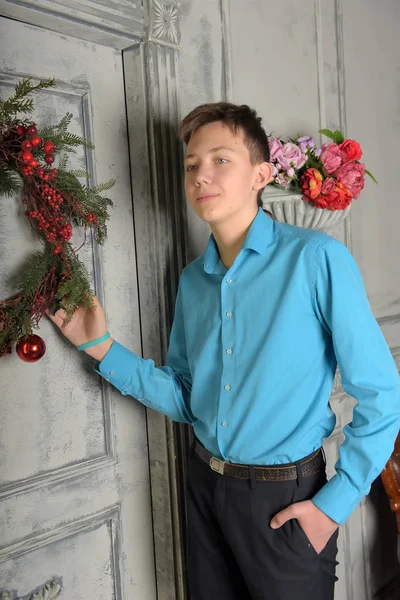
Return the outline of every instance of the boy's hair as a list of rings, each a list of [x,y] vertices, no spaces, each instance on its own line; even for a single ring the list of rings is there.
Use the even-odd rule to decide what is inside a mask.
[[[253,165],[262,162],[270,162],[270,154],[268,137],[255,110],[246,105],[237,105],[226,102],[220,102],[216,103],[209,103],[201,105],[190,112],[182,121],[179,128],[179,138],[187,145],[193,133],[199,128],[207,124],[218,121],[222,122],[229,127],[235,133],[242,130],[244,137],[244,141],[249,150],[250,160]],[[258,191],[258,205],[262,207],[262,202],[261,198],[263,189]]]

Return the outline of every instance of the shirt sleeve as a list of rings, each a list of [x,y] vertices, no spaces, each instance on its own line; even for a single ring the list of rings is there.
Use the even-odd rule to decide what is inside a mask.
[[[186,353],[186,345],[182,306],[181,292],[179,288],[175,310],[175,315],[170,337],[167,365],[157,368],[153,360],[149,359],[143,359],[119,343],[114,341],[103,360],[95,364],[95,371],[101,375],[123,394],[132,396],[148,407],[162,413],[177,422],[192,423],[196,420],[190,409],[190,396],[192,383],[191,374]]]
[[[332,238],[316,251],[315,278],[316,289],[315,306],[320,322],[331,337],[342,380],[344,391],[357,400],[351,422],[344,427],[345,440],[339,450],[339,459],[335,465],[336,473],[311,500],[317,507],[339,524],[345,522],[364,496],[369,493],[371,485],[383,469],[393,450],[395,439],[400,429],[400,378],[393,358],[379,326],[372,313],[359,270],[351,254],[345,246]]]

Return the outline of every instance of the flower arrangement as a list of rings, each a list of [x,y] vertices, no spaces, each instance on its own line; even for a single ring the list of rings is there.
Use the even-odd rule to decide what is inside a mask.
[[[359,143],[351,139],[346,139],[340,131],[333,132],[328,129],[323,129],[318,132],[333,140],[330,144],[324,143],[321,148],[317,148],[314,139],[309,136],[303,136],[283,142],[280,138],[269,137],[270,159],[274,178],[271,184],[285,190],[291,185],[302,192],[304,201],[312,203],[315,207],[333,211],[346,209],[354,198],[358,198],[364,186],[366,173],[377,183],[371,173],[365,169],[365,165],[360,162],[362,151]]]

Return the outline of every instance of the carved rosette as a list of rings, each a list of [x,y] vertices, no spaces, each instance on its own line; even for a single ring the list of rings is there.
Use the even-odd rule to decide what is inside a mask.
[[[150,29],[152,39],[164,42],[177,46],[180,40],[180,9],[180,2],[177,0],[153,0],[151,6],[151,25]]]
[[[51,581],[46,583],[34,592],[32,592],[22,597],[15,595],[15,592],[6,591],[0,592],[0,600],[56,600],[62,594],[62,589],[60,581],[55,579]]]

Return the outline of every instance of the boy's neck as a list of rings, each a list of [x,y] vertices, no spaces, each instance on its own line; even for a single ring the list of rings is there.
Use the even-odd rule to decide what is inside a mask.
[[[256,209],[252,208],[244,214],[242,212],[231,219],[222,223],[218,223],[211,226],[213,235],[217,244],[220,258],[225,267],[230,268],[233,264],[242,247],[250,227],[258,212],[258,205]]]

